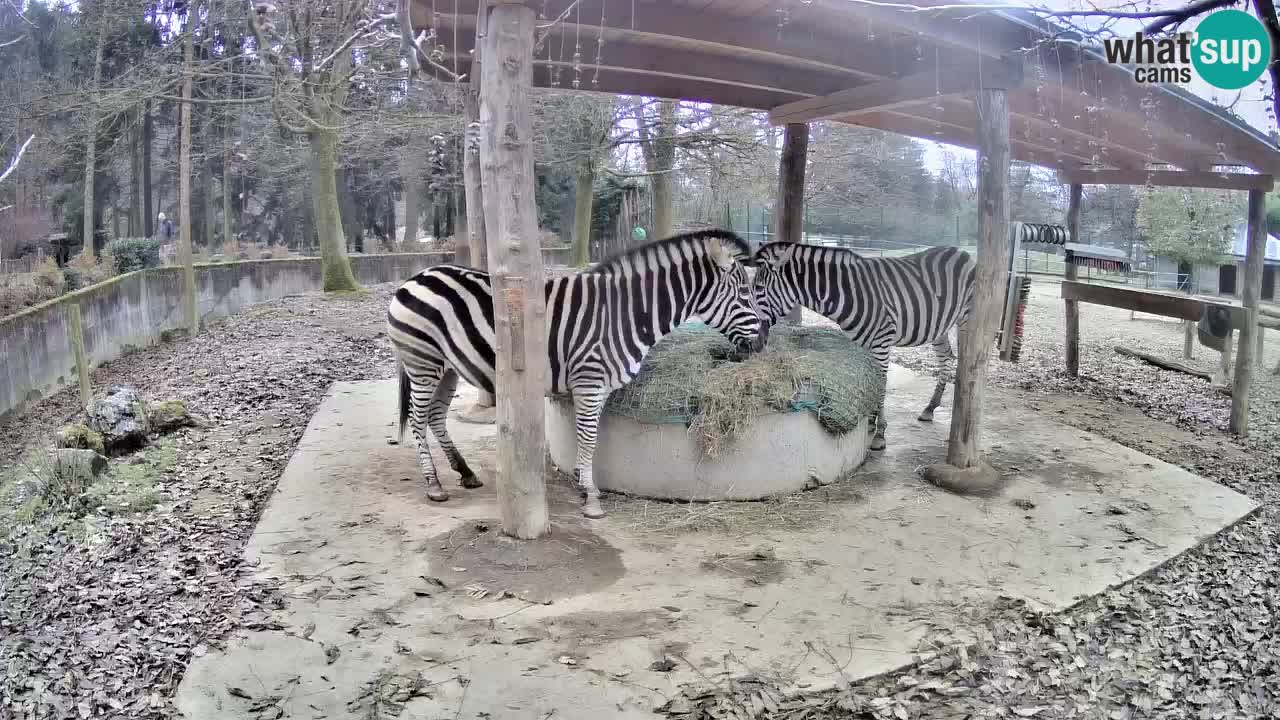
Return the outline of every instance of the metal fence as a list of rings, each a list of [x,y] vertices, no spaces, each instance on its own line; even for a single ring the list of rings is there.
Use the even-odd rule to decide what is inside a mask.
[[[42,251],[34,255],[27,255],[19,258],[9,259],[0,259],[0,274],[27,274],[34,273],[43,261],[44,257],[44,253]]]

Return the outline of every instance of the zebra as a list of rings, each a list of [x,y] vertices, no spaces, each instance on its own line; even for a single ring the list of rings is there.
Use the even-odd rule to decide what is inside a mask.
[[[703,229],[632,247],[588,269],[546,281],[546,321],[550,366],[548,394],[572,393],[576,417],[577,452],[574,473],[585,517],[604,517],[592,470],[599,418],[610,393],[634,379],[648,350],[662,337],[695,316],[724,335],[746,356],[764,347],[747,268],[751,256],[748,244],[733,232]],[[464,489],[483,486],[450,439],[444,423],[459,377],[490,393],[496,392],[492,279],[487,272],[445,263],[417,273],[397,289],[387,311],[386,326],[398,362],[400,437],[410,416],[429,499],[447,501],[426,441],[424,423],[435,436]]]
[[[933,395],[917,420],[931,422],[947,385],[953,379],[955,358],[948,335],[952,327],[963,328],[972,307],[976,265],[968,253],[955,247],[935,247],[901,257],[865,258],[848,249],[775,242],[763,245],[754,256],[755,275],[753,285],[766,343],[770,327],[799,303],[837,323],[850,339],[868,348],[881,372],[887,373],[891,347],[912,347],[930,343],[940,364]],[[884,450],[887,424],[882,398],[870,447],[874,450]]]

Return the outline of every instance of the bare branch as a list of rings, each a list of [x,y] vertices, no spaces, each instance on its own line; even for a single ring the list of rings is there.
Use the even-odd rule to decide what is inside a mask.
[[[33,133],[23,144],[19,149],[16,155],[11,163],[0,176],[0,182],[2,182],[10,176],[17,168],[22,158],[28,147],[34,139],[35,135]]]
[[[25,35],[21,35],[9,41],[0,42],[0,49],[10,46],[15,45],[28,37]]]

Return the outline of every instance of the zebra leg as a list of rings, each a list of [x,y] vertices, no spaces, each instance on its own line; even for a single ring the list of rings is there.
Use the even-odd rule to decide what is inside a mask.
[[[456,390],[458,375],[455,370],[449,369],[444,372],[427,406],[427,423],[446,455],[452,469],[460,474],[460,483],[463,488],[472,489],[482,487],[483,483],[473,473],[449,436],[446,427],[447,413]]]
[[[604,517],[605,513],[600,503],[598,490],[593,479],[593,459],[597,441],[598,427],[601,413],[607,397],[606,393],[595,391],[579,391],[575,389],[573,396],[576,420],[577,450],[576,465],[574,471],[575,480],[583,500],[582,514],[590,519]]]
[[[945,333],[940,339],[933,343],[932,347],[939,364],[937,372],[935,389],[928,404],[917,418],[922,422],[932,422],[935,409],[940,406],[947,384],[953,381],[956,358],[948,337]]]
[[[429,407],[445,372],[443,366],[433,365],[417,375],[410,373],[410,421],[417,446],[419,462],[427,485],[427,496],[431,501],[444,502],[450,497],[441,485],[430,450],[427,434]]]
[[[874,431],[870,445],[870,450],[882,450],[886,448],[885,433],[887,426],[887,419],[884,406],[884,400],[882,399],[878,408]]]

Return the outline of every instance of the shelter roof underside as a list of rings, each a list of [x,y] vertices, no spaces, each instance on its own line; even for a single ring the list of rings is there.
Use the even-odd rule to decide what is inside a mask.
[[[908,12],[843,0],[529,0],[539,17],[534,72],[535,86],[591,91],[699,101],[770,111],[774,122],[827,120],[838,121],[971,148],[976,147],[975,83],[1009,87],[1011,155],[1015,159],[1055,169],[1103,168],[1121,170],[1177,169],[1218,173],[1236,171],[1280,174],[1280,149],[1262,133],[1181,88],[1137,85],[1130,69],[1107,64],[1096,52],[1054,37],[1053,29],[1034,17],[968,8]],[[471,72],[478,0],[413,0],[414,26],[434,33],[438,62],[461,73]],[[915,6],[937,5],[937,0],[916,0]]]

